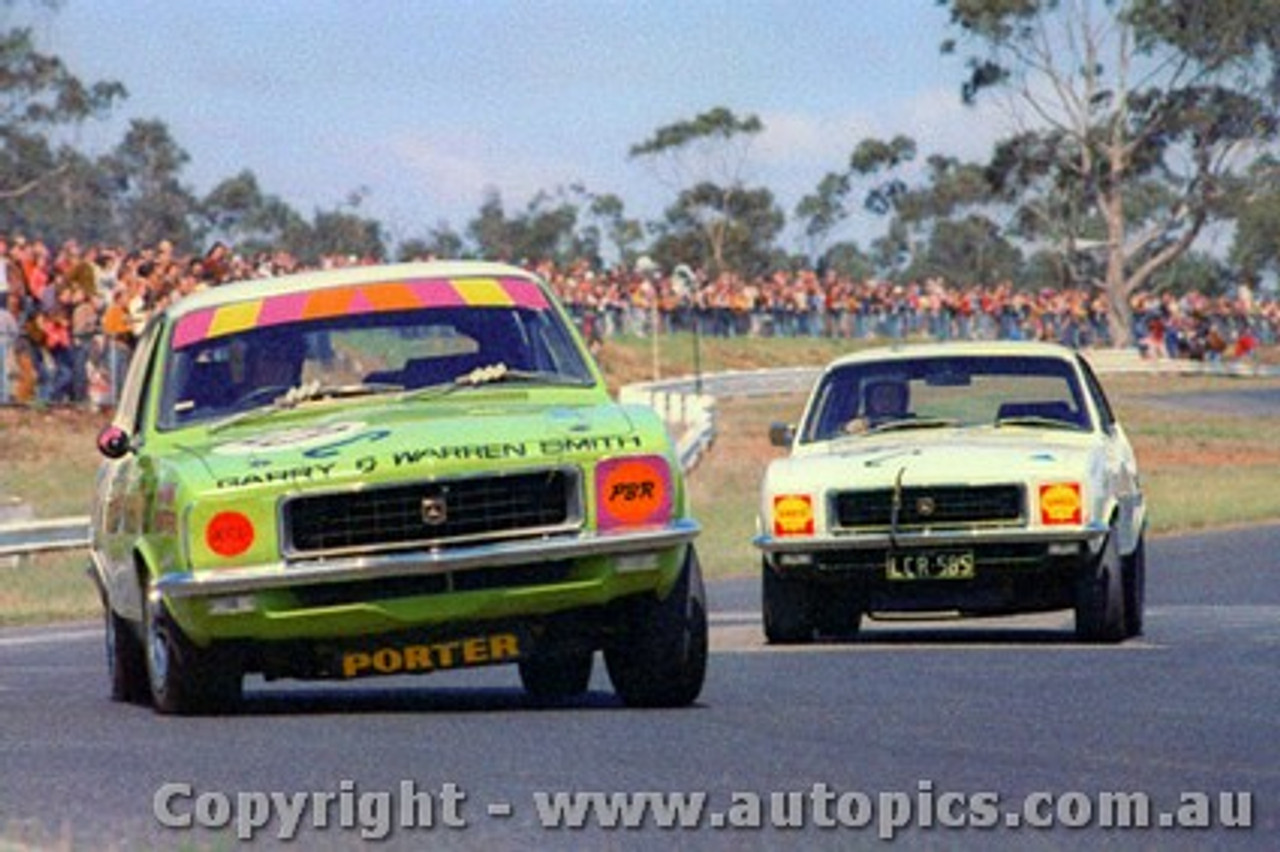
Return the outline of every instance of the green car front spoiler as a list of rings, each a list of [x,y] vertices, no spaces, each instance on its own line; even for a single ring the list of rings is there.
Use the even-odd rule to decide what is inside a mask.
[[[605,556],[621,556],[654,553],[690,543],[700,531],[700,524],[686,517],[660,528],[611,533],[582,533],[574,536],[520,540],[447,550],[409,551],[372,555],[270,563],[242,567],[166,573],[155,581],[154,588],[167,597],[182,599],[248,593],[316,584],[424,575]]]

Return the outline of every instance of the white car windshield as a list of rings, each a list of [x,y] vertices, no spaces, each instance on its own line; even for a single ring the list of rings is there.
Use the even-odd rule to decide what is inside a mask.
[[[801,431],[801,443],[825,441],[852,435],[947,426],[1086,430],[1091,428],[1090,416],[1074,365],[1060,358],[1029,356],[947,356],[848,364],[826,372],[817,388]]]

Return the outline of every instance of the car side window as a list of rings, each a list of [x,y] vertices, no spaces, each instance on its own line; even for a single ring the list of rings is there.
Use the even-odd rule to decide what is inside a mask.
[[[117,410],[116,423],[134,436],[140,431],[144,420],[147,391],[149,384],[150,362],[154,359],[162,323],[154,322],[145,330],[132,355],[123,386]]]
[[[1098,412],[1103,429],[1108,432],[1112,431],[1115,420],[1114,414],[1098,379],[1090,366],[1084,358],[1077,356],[1077,360],[1083,373],[1088,391]]]

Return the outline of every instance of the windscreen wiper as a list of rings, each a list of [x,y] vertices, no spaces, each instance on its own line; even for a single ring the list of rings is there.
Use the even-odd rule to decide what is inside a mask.
[[[278,412],[292,409],[305,402],[381,394],[402,391],[403,385],[382,382],[354,383],[339,385],[325,385],[315,380],[291,387],[275,397],[266,406],[259,406],[233,414],[211,425],[209,431],[213,433],[235,425],[267,417]]]
[[[953,418],[904,418],[892,420],[869,427],[863,434],[872,434],[902,430],[944,428],[958,425],[959,421]]]
[[[593,384],[588,380],[545,371],[530,371],[511,368],[501,361],[494,364],[478,367],[447,382],[425,386],[405,393],[402,398],[408,400],[416,400],[443,396],[463,388],[471,388],[505,382],[522,382],[562,386],[585,387]]]
[[[996,429],[1006,426],[1017,426],[1062,429],[1073,431],[1080,431],[1084,428],[1079,424],[1056,418],[1034,415],[1019,415],[996,419],[995,425]]]

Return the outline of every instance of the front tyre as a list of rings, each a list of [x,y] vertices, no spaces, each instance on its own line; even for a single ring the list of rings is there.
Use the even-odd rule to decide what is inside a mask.
[[[589,651],[576,651],[569,653],[553,653],[537,655],[518,661],[519,676],[525,691],[537,701],[556,701],[578,697],[587,691],[593,667],[593,653]]]
[[[1126,638],[1142,635],[1144,628],[1145,588],[1146,579],[1145,546],[1143,537],[1139,536],[1136,548],[1130,556],[1123,559],[1123,579],[1125,632]]]
[[[169,613],[160,596],[149,596],[145,608],[145,649],[148,678],[153,706],[160,714],[203,715],[232,711],[239,702],[242,694],[242,673],[235,660],[215,648],[201,649],[191,643]]]
[[[635,707],[672,707],[689,705],[699,696],[704,682],[708,655],[708,627],[705,592],[699,563],[694,548],[689,546],[680,575],[665,599],[647,596],[631,602],[624,617],[621,633],[605,648],[605,660],[611,683],[625,704]]]
[[[793,644],[809,642],[813,639],[815,623],[811,584],[799,579],[784,577],[770,567],[766,558],[762,560],[762,611],[765,636],[769,644]]]
[[[110,687],[110,693],[112,701],[139,704],[146,704],[150,698],[147,668],[144,649],[132,625],[113,610],[104,595],[104,640]]]
[[[849,640],[856,638],[860,630],[863,611],[860,597],[854,590],[844,586],[819,586],[819,594],[814,595],[813,605],[814,621],[819,637]]]
[[[1112,530],[1096,560],[1082,568],[1077,578],[1075,610],[1076,635],[1081,641],[1097,643],[1116,643],[1126,637],[1126,621],[1121,559],[1118,552],[1116,533]]]

